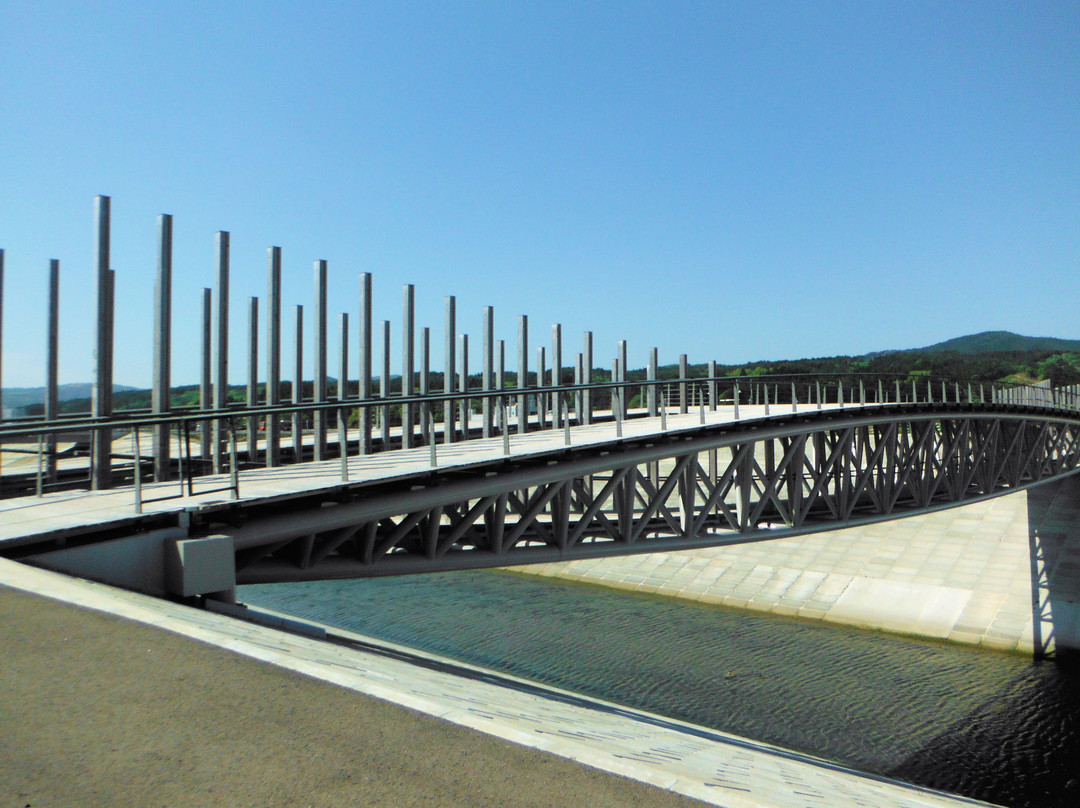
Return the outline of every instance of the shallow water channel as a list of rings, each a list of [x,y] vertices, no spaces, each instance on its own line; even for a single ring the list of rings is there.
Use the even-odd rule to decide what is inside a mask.
[[[477,571],[362,580],[241,587],[242,601],[619,703],[834,760],[856,768],[1008,806],[1080,806],[1080,667],[1034,662],[1024,657],[842,628],[500,571]]]

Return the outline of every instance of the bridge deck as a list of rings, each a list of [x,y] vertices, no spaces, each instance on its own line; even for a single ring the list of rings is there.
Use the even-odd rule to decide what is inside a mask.
[[[84,530],[140,521],[152,522],[152,517],[218,507],[232,495],[221,489],[229,485],[229,474],[196,477],[193,495],[181,494],[179,481],[143,484],[143,516],[135,515],[135,493],[132,485],[101,491],[66,491],[0,501],[0,546],[14,546],[24,539],[46,535],[76,535]],[[342,486],[341,459],[239,471],[239,502],[271,501]],[[432,470],[429,446],[350,457],[348,461],[348,482],[352,485],[427,476]],[[503,437],[437,445],[436,459],[439,470],[473,468],[505,460]],[[536,457],[566,449],[564,429],[510,435],[510,451],[513,458]],[[570,427],[571,447],[595,446],[619,440],[615,422]],[[628,419],[622,423],[622,440],[637,439],[663,434],[661,417]],[[701,412],[667,415],[667,432],[692,429],[701,425]],[[703,412],[706,425],[735,423],[733,406]],[[740,405],[740,422],[766,419],[764,405]],[[771,406],[772,416],[791,415],[791,404]],[[798,404],[797,412],[817,412],[816,404]],[[837,404],[824,404],[821,410],[840,410]],[[173,498],[149,502],[165,495]]]

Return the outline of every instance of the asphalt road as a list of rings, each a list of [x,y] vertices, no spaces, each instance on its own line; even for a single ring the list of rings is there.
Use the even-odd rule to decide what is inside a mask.
[[[0,808],[203,806],[545,806],[702,806],[701,802],[498,739],[152,627],[0,587]]]

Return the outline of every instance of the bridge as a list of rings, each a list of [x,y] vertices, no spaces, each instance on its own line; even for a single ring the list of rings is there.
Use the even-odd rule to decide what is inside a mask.
[[[562,326],[553,326],[550,370],[544,346],[530,372],[527,317],[518,318],[517,374],[509,378],[491,307],[483,309],[482,372],[471,377],[467,335],[457,333],[455,299],[446,300],[445,367],[440,380],[430,369],[430,329],[421,329],[417,347],[412,285],[403,287],[402,382],[396,391],[390,383],[390,323],[382,322],[381,374],[375,378],[370,273],[360,275],[358,377],[350,377],[348,314],[342,314],[336,395],[327,374],[326,263],[315,264],[315,380],[310,398],[303,396],[302,319],[298,309],[293,383],[281,381],[280,249],[269,248],[266,373],[259,378],[257,299],[249,301],[247,401],[228,402],[228,234],[218,233],[218,302],[204,289],[200,405],[181,409],[171,405],[171,217],[160,217],[152,408],[142,412],[112,408],[113,273],[108,258],[108,198],[97,198],[98,298],[96,384],[90,415],[59,416],[56,395],[59,266],[51,263],[45,414],[0,423],[0,454],[9,459],[0,478],[0,555],[157,594],[228,599],[237,584],[407,574],[686,549],[773,539],[916,515],[988,499],[1070,476],[1080,467],[1079,391],[953,379],[859,377],[723,377],[712,362],[695,378],[684,354],[676,378],[661,379],[656,348],[650,351],[644,375],[629,373],[626,341],[619,341],[610,374],[595,370],[590,331],[574,366],[564,367]]]

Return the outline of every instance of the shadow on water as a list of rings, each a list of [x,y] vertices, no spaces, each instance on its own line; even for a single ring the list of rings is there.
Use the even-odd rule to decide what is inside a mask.
[[[943,726],[938,736],[885,774],[893,777],[1015,808],[1032,808],[1080,806],[1080,665],[1073,661],[1056,663],[1044,661],[1034,663],[961,720]]]

